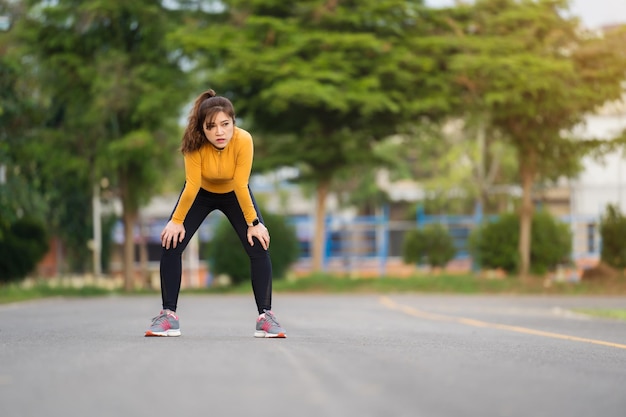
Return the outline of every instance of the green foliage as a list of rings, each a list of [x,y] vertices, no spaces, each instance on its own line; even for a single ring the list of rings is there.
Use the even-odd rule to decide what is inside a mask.
[[[606,208],[605,214],[601,218],[600,232],[602,241],[601,254],[601,260],[610,266],[621,269],[626,268],[626,217],[620,211],[618,206],[609,204]]]
[[[513,213],[508,213],[500,216],[496,221],[483,224],[472,231],[469,240],[469,249],[474,261],[484,268],[501,268],[510,273],[518,270],[519,258],[518,248],[519,232],[519,220],[517,215]]]
[[[181,12],[164,8],[160,2],[141,0],[130,2],[59,0],[54,2],[34,0],[22,3],[23,12],[13,15],[8,52],[1,63],[10,63],[0,68],[7,75],[11,89],[4,90],[4,75],[0,106],[12,123],[0,125],[11,127],[7,165],[13,174],[12,184],[29,183],[29,189],[47,203],[43,215],[52,231],[61,238],[70,258],[69,267],[73,270],[83,271],[91,261],[86,243],[91,233],[91,197],[93,186],[105,177],[110,184],[109,195],[120,198],[127,218],[132,218],[138,208],[158,191],[173,161],[180,135],[177,123],[181,105],[187,98],[189,78],[180,67],[175,49],[167,40],[167,35],[180,20]],[[23,192],[11,204],[25,206]],[[11,207],[16,212],[33,210]],[[0,204],[4,196],[0,188]]]
[[[12,50],[13,40],[9,35],[0,32],[0,218],[10,223],[14,222],[26,212],[31,216],[43,219],[47,217],[47,205],[43,197],[37,191],[37,181],[25,176],[24,171],[28,172],[28,163],[30,159],[24,156],[23,150],[27,145],[32,146],[37,142],[28,136],[28,130],[39,120],[37,108],[35,104],[26,78],[20,65],[20,57],[8,52]],[[0,8],[0,15],[4,14]]]
[[[500,216],[497,220],[484,224],[473,231],[470,236],[469,247],[474,260],[484,268],[500,268],[509,273],[517,272],[519,268],[519,216],[514,213],[508,213]],[[540,210],[534,213],[532,221],[533,232],[531,246],[531,272],[538,274],[542,274],[555,267],[560,263],[567,261],[570,255],[572,235],[568,225],[555,218],[548,212],[544,210]]]
[[[230,223],[225,217],[217,225],[214,236],[208,246],[209,269],[215,274],[225,274],[231,277],[233,284],[237,284],[250,280],[250,261]],[[284,278],[290,266],[299,258],[299,243],[294,229],[283,216],[267,212],[263,215],[264,223],[270,232],[271,239],[270,250],[274,279],[280,279]]]
[[[531,243],[531,250],[530,254],[531,258],[532,272],[541,274],[553,269],[560,263],[569,263],[572,249],[572,232],[568,224],[560,221],[554,217],[546,210],[539,210],[533,215],[532,224],[533,233]]]
[[[405,263],[424,263],[434,267],[443,267],[454,258],[456,251],[453,240],[445,226],[438,224],[426,225],[423,229],[417,229],[409,231],[405,236],[403,251],[403,259]]]
[[[22,218],[9,225],[4,221],[0,221],[0,229],[3,231],[0,234],[0,253],[2,253],[2,257],[0,257],[0,283],[22,280],[26,275],[32,271],[48,250],[48,239],[45,228],[41,222],[36,220],[26,218]]]
[[[568,0],[479,0],[450,9],[454,34],[444,41],[451,52],[448,67],[457,88],[456,113],[464,116],[468,109],[486,115],[490,128],[501,133],[503,140],[511,144],[516,151],[522,190],[521,230],[519,246],[520,256],[520,274],[527,274],[531,257],[530,253],[532,214],[531,191],[536,180],[553,179],[563,175],[574,175],[579,169],[582,156],[598,145],[598,141],[573,140],[570,133],[588,115],[607,102],[619,99],[623,93],[622,85],[626,72],[626,58],[618,42],[601,34],[583,30],[577,19],[567,16]]]
[[[223,2],[225,9],[218,14],[207,14],[206,22],[194,31],[187,27],[180,30],[175,38],[203,67],[213,69],[207,73],[210,84],[233,99],[240,115],[260,133],[271,135],[271,140],[261,140],[259,150],[265,156],[256,166],[271,169],[281,165],[302,166],[311,179],[329,179],[346,166],[373,162],[371,144],[393,133],[412,116],[443,109],[447,102],[440,97],[448,84],[434,81],[440,73],[433,55],[424,54],[407,40],[424,32],[426,14],[420,14],[422,7],[417,3],[398,0],[324,3],[317,1],[282,1],[278,7],[275,2],[231,0]]]
[[[84,268],[90,223],[90,196],[93,185],[105,176],[111,184],[109,191],[122,199],[124,212],[134,211],[160,189],[180,136],[176,122],[192,81],[233,98],[242,122],[255,128],[255,171],[286,165],[298,167],[303,179],[318,184],[378,166],[384,158],[372,151],[382,140],[397,133],[411,132],[412,124],[437,126],[437,120],[464,120],[468,140],[444,142],[427,133],[403,142],[394,150],[409,161],[401,170],[422,180],[435,206],[450,196],[437,190],[462,187],[467,199],[485,195],[488,184],[508,182],[500,167],[515,168],[509,156],[514,149],[525,178],[544,179],[577,172],[579,158],[597,143],[573,141],[562,135],[598,106],[623,94],[619,83],[624,77],[624,29],[601,35],[581,31],[576,20],[568,19],[566,0],[481,0],[440,10],[428,9],[422,1],[224,0],[220,2],[179,1],[174,9],[152,0],[121,1],[33,0],[2,2],[2,13],[11,17],[10,28],[0,34],[0,166],[6,166],[7,182],[0,187],[0,216],[14,220],[24,213],[43,218],[78,260],[74,264]],[[384,199],[367,176],[353,176],[345,189],[355,190],[352,201],[374,205]],[[485,146],[470,141],[481,132],[486,133]]]
[[[299,181],[316,185],[318,201],[313,252],[314,268],[320,268],[327,187],[341,174],[363,167],[371,168],[382,163],[372,150],[374,144],[403,129],[406,124],[420,116],[434,117],[448,108],[447,92],[452,88],[442,75],[440,55],[437,51],[412,44],[411,40],[424,34],[431,27],[430,14],[420,2],[402,0],[333,2],[314,0],[254,1],[224,0],[224,8],[215,13],[207,13],[195,28],[181,28],[174,38],[206,74],[207,83],[233,100],[239,114],[255,131],[256,149],[255,170],[269,170],[283,166],[298,167]]]

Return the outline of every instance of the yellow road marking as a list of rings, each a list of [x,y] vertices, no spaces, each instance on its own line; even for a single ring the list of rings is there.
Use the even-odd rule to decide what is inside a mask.
[[[453,322],[475,327],[489,328],[539,336],[572,341],[588,343],[606,346],[623,349],[626,349],[626,345],[594,339],[580,337],[532,329],[523,327],[493,323],[462,317],[450,316],[422,311],[409,306],[399,304],[387,297],[381,297],[380,302],[387,307],[393,310],[400,311],[411,316],[430,320],[439,321]]]

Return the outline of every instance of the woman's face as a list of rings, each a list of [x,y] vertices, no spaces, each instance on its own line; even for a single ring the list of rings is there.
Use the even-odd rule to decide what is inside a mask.
[[[217,149],[224,149],[232,138],[234,131],[234,124],[232,119],[224,112],[218,112],[212,121],[207,119],[203,126],[204,133],[209,142]]]

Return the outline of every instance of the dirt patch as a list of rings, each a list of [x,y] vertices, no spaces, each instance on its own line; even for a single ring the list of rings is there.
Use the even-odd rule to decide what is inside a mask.
[[[604,263],[600,262],[599,264],[593,267],[584,270],[582,274],[582,281],[590,282],[594,281],[598,281],[615,280],[623,277],[623,272]]]

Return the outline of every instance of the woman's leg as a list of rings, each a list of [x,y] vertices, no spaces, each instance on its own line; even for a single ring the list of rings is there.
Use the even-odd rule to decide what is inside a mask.
[[[182,254],[189,242],[211,210],[209,193],[201,189],[189,210],[183,224],[185,229],[185,236],[182,242],[178,243],[174,249],[171,245],[169,249],[162,248],[160,264],[161,287],[163,308],[175,312],[177,307],[177,302],[181,284],[182,272]]]
[[[223,195],[218,199],[219,203],[216,207],[226,215],[238,236],[244,248],[250,259],[252,287],[258,311],[260,315],[266,310],[271,310],[272,298],[272,268],[270,256],[268,251],[264,249],[260,242],[254,237],[254,246],[250,245],[247,239],[247,231],[248,227],[242,211],[238,203],[234,192]],[[259,210],[255,200],[251,192],[252,200],[258,215],[261,222],[263,222],[262,216]]]

